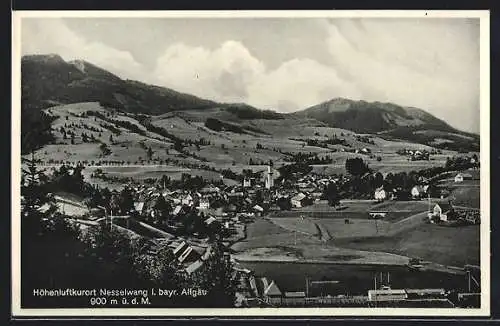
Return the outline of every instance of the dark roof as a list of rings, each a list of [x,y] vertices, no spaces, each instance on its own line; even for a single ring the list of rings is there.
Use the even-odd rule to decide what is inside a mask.
[[[438,205],[439,205],[442,211],[443,212],[447,212],[453,209],[453,206],[448,202],[439,202],[435,204]]]

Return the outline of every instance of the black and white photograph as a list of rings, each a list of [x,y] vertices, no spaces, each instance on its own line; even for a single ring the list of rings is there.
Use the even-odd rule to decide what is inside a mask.
[[[489,268],[489,11],[321,11],[91,12],[13,12],[12,203],[12,299],[14,316],[186,315],[191,316],[319,315],[484,316],[489,314],[490,273]]]

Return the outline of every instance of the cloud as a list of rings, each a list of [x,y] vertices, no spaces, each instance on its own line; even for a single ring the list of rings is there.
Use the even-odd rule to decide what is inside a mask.
[[[360,98],[360,92],[355,85],[340,78],[336,70],[310,59],[294,59],[284,63],[275,70],[269,72],[263,75],[253,84],[249,86],[249,102],[260,107],[275,109],[284,112],[288,112],[308,107],[341,95],[352,98]]]
[[[464,118],[464,113],[477,113],[478,106],[479,78],[478,48],[467,36],[467,26],[429,22],[421,25],[417,21],[389,20],[374,20],[340,20],[327,25],[329,35],[327,42],[335,67],[343,77],[348,79],[360,89],[366,100],[388,101],[403,105],[420,107],[456,126],[471,130],[478,131],[478,122]]]
[[[243,101],[248,97],[247,89],[248,85],[253,83],[264,72],[264,64],[251,55],[245,45],[235,41],[226,41],[218,48],[212,51],[202,47],[193,47],[180,43],[169,46],[163,54],[158,58],[156,68],[154,73],[159,82],[163,85],[168,86],[180,91],[187,92],[221,101]]]
[[[145,74],[142,65],[135,61],[133,57],[129,52],[113,48],[99,42],[88,41],[68,28],[62,20],[55,18],[37,19],[23,18],[22,31],[22,54],[41,54],[54,53],[58,54],[66,60],[82,59],[108,70],[119,75],[124,78],[148,80],[149,76]]]
[[[335,70],[310,59],[295,59],[285,62],[274,70],[267,70],[265,64],[251,54],[249,50],[240,42],[232,41],[227,41],[214,50],[201,47],[192,47],[180,43],[170,46],[158,60],[155,74],[161,84],[178,90],[221,101],[232,102],[245,102],[263,108],[275,109],[281,111],[292,111],[306,107],[328,99],[339,93],[356,97],[360,96],[355,86],[340,79]]]

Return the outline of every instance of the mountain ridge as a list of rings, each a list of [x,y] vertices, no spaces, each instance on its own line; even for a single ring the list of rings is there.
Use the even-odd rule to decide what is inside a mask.
[[[293,113],[281,113],[270,110],[262,110],[244,103],[221,103],[180,92],[162,86],[152,85],[136,80],[123,79],[104,69],[84,60],[65,61],[59,54],[26,55],[21,58],[21,71],[22,93],[21,99],[22,133],[30,131],[36,137],[32,126],[39,127],[41,111],[55,105],[97,101],[104,107],[117,109],[124,112],[137,114],[160,115],[171,112],[192,111],[192,115],[205,110],[219,114],[216,118],[233,123],[244,123],[248,120],[258,120],[307,119],[332,127],[346,129],[359,133],[372,134],[379,134],[385,137],[416,141],[429,145],[434,146],[437,140],[447,143],[458,142],[460,147],[465,144],[464,135],[471,137],[475,143],[473,147],[478,149],[479,135],[468,133],[456,129],[422,109],[413,107],[405,107],[391,103],[359,101],[338,97]],[[47,123],[43,122],[44,128],[48,128]],[[209,114],[201,114],[205,119]]]

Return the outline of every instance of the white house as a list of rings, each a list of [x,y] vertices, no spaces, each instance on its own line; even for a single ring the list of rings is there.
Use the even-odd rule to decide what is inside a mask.
[[[243,183],[243,187],[248,188],[246,187],[251,187],[251,179],[249,178],[244,178]]]
[[[172,214],[175,216],[178,215],[181,211],[182,210],[182,206],[180,205],[179,205],[175,207]]]
[[[210,204],[208,199],[207,199],[204,198],[200,199],[198,208],[201,210],[206,210],[210,208]]]
[[[261,205],[256,205],[252,207],[254,208],[253,209],[258,212],[262,213],[264,211],[263,207],[259,206]]]
[[[184,206],[185,205],[191,206],[193,202],[193,197],[189,194],[183,198],[181,202]]]
[[[382,201],[386,199],[387,197],[387,192],[382,188],[384,187],[380,187],[375,190],[374,195],[375,200],[380,201]]]
[[[142,202],[135,202],[134,205],[135,210],[140,213],[142,213],[142,212],[144,208],[144,204],[146,203]]]
[[[434,206],[433,211],[431,216],[438,217],[440,221],[448,221],[452,216],[453,210],[453,206],[449,203],[439,203]]]
[[[291,198],[291,203],[293,207],[299,208],[304,206],[304,203],[307,197],[304,193],[300,193],[295,196]]]
[[[415,185],[411,190],[411,194],[413,198],[419,198],[423,196],[426,192],[428,188],[428,186]]]
[[[465,173],[459,173],[455,176],[454,180],[456,183],[463,182],[465,180],[470,180],[472,179],[472,175]]]

